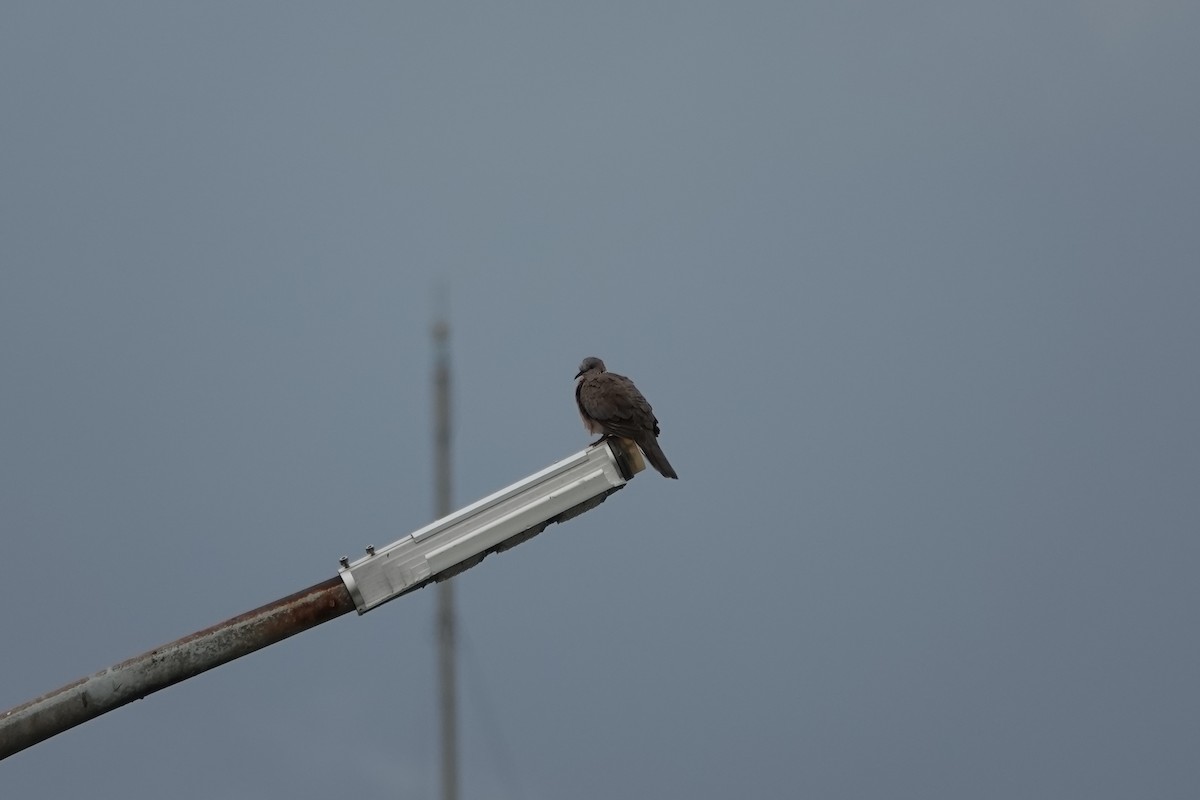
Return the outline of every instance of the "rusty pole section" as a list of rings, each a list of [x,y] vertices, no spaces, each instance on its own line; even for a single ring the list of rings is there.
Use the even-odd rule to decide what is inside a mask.
[[[147,652],[5,712],[0,717],[0,760],[82,723],[157,691],[270,645],[354,610],[355,605],[341,578],[335,577],[322,583]]]

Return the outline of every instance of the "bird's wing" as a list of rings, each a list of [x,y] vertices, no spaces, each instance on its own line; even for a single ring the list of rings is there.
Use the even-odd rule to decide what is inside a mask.
[[[650,405],[628,378],[612,373],[603,373],[582,381],[579,388],[578,399],[582,409],[588,416],[601,424],[608,433],[637,439],[652,431],[655,436],[659,433],[658,426]]]

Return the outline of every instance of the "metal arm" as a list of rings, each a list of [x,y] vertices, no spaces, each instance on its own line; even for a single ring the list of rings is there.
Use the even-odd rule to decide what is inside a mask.
[[[479,563],[489,553],[503,551],[536,535],[552,522],[562,522],[594,507],[627,482],[643,465],[621,440],[608,440],[576,454],[394,542],[354,562],[344,559],[338,576],[264,606],[152,650],[4,712],[0,717],[0,760],[102,714],[357,609],[360,614],[402,594],[459,573]]]

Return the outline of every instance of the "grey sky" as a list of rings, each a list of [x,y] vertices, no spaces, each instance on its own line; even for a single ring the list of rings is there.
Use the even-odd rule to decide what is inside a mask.
[[[1200,782],[1200,421],[1200,258],[1200,6],[1185,1],[1181,2],[478,4],[5,3],[0,10],[0,634],[0,707],[6,708],[157,645],[334,575],[337,556],[395,539],[430,519],[429,327],[436,284],[450,282],[456,393],[457,499],[464,504],[584,447],[570,379],[585,354],[634,379],[655,406],[678,483],[647,473],[599,509],[469,571],[459,583],[464,649],[464,797],[1187,798]],[[436,785],[431,591],[340,620],[100,718],[0,763],[4,798],[203,798],[434,797]]]

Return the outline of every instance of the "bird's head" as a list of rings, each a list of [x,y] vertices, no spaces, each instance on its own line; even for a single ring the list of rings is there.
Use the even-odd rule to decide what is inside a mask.
[[[575,378],[578,378],[586,373],[596,371],[594,372],[602,373],[606,371],[604,363],[602,360],[596,357],[587,357],[581,363]]]

